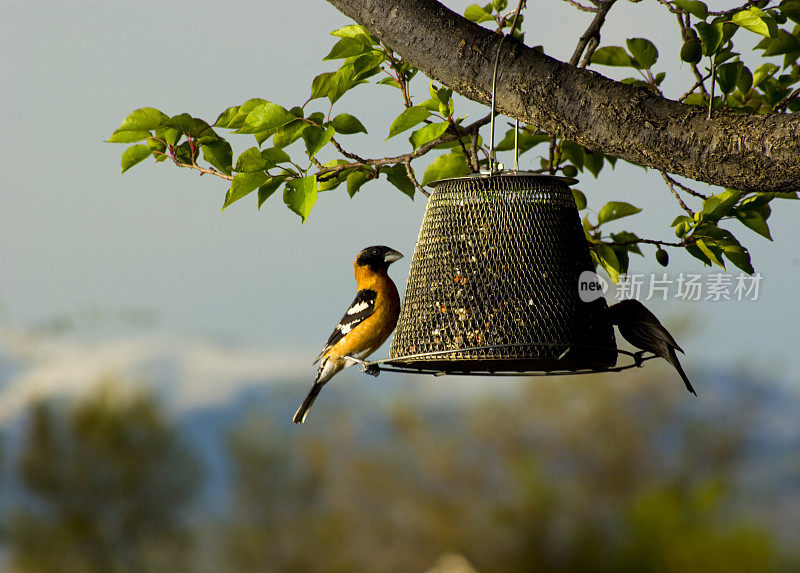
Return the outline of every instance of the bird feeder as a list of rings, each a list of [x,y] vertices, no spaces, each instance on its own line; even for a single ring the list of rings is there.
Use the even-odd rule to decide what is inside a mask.
[[[402,369],[442,373],[561,372],[607,369],[616,365],[617,353],[612,326],[600,316],[607,307],[603,296],[584,303],[579,295],[579,276],[593,267],[572,192],[562,178],[513,172],[448,179],[435,182],[413,255],[400,318],[390,347],[390,359],[382,363]]]
[[[496,82],[504,35],[498,45],[492,79],[489,172],[434,182],[413,255],[401,313],[390,348],[390,358],[363,365],[374,374],[381,370],[458,374],[568,374],[627,369],[635,364],[616,366],[618,353],[630,355],[639,366],[643,357],[617,349],[612,325],[602,316],[607,307],[603,295],[580,298],[579,287],[582,273],[594,269],[569,182],[575,180],[518,171],[518,143],[515,130],[515,170],[505,173],[495,160],[494,137]]]

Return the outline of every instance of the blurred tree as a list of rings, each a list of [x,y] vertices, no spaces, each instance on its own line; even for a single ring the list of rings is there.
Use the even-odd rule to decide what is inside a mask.
[[[634,372],[623,381],[613,376],[565,380],[542,380],[482,399],[452,400],[419,411],[419,406],[398,398],[377,420],[349,399],[339,418],[318,431],[291,432],[262,411],[237,428],[230,441],[235,470],[233,526],[226,526],[228,545],[225,565],[244,571],[425,571],[446,555],[461,555],[479,572],[551,571],[746,571],[791,570],[768,528],[743,513],[736,472],[749,450],[750,421],[759,416],[757,403],[746,392],[723,408],[686,409],[663,378]]]
[[[52,401],[41,401],[31,404],[27,431],[17,465],[26,496],[26,503],[15,508],[10,529],[14,565],[21,571],[63,571],[67,572],[177,570],[185,569],[190,537],[183,520],[185,512],[199,485],[200,470],[198,462],[152,397],[144,394],[126,395],[107,381],[97,392],[76,404],[68,406]]]

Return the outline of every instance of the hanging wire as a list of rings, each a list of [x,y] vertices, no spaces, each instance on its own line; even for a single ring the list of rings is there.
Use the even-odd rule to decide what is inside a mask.
[[[508,34],[504,34],[498,44],[492,78],[491,107],[490,136],[490,150],[489,169],[490,175],[494,175],[496,170],[496,152],[494,143],[495,139],[496,91],[496,83],[501,51],[503,43],[508,35],[513,33],[516,28],[517,23],[520,12],[526,0],[520,0],[519,2],[512,21],[511,30]],[[517,138],[518,120],[515,126],[515,171],[518,171],[518,155]]]

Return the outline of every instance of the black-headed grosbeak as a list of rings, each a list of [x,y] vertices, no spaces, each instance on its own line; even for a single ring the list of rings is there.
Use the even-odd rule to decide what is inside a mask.
[[[609,322],[617,325],[620,333],[629,343],[642,350],[651,352],[656,355],[663,358],[672,364],[683,380],[690,393],[697,395],[682,367],[677,356],[676,351],[684,352],[671,335],[652,312],[647,309],[643,304],[634,299],[628,299],[610,307],[606,312]]]
[[[313,363],[319,362],[316,378],[307,396],[293,417],[294,423],[298,424],[304,421],[310,408],[324,384],[342,369],[362,361],[381,346],[395,328],[399,316],[400,302],[397,288],[387,273],[388,266],[404,256],[400,253],[386,246],[372,246],[361,251],[354,262],[354,274],[358,291],[355,298]]]

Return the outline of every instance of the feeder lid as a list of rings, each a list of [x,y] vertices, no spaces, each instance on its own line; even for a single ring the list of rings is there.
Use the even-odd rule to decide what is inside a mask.
[[[483,171],[478,173],[474,173],[469,175],[442,179],[436,180],[429,183],[427,185],[434,188],[443,183],[453,181],[483,179],[487,179],[498,176],[509,177],[514,177],[518,176],[538,179],[543,180],[557,180],[569,186],[574,185],[580,181],[576,178],[561,176],[550,175],[532,171],[500,171],[493,173],[487,171]]]

